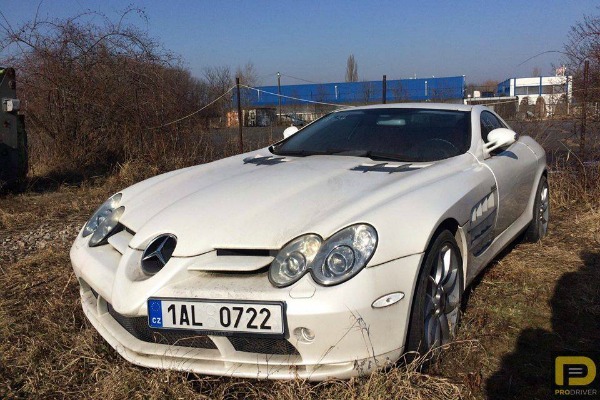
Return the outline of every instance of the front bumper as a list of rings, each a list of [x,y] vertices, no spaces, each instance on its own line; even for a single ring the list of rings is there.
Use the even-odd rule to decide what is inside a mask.
[[[73,267],[81,285],[81,301],[86,316],[105,340],[130,362],[143,366],[194,372],[205,374],[257,378],[324,380],[331,377],[346,378],[369,372],[395,362],[403,353],[414,283],[421,263],[422,254],[405,257],[373,267],[366,268],[351,280],[333,287],[318,286],[308,274],[294,285],[284,289],[272,287],[265,272],[239,275],[187,270],[193,259],[171,259],[168,270],[144,281],[136,281],[127,270],[139,254],[132,248],[117,257],[108,246],[92,249],[76,242],[71,251]],[[142,326],[147,315],[146,300],[150,296],[228,300],[283,301],[286,305],[287,330],[285,339],[270,342],[260,337],[247,338],[242,346],[236,336],[216,336],[190,332],[187,336],[196,337],[209,344],[189,346],[185,340],[153,341],[135,334],[128,321],[135,321]],[[380,297],[393,292],[404,292],[404,298],[393,305],[374,309],[371,304]],[[301,341],[294,333],[296,328],[307,327],[315,334],[312,342]],[[149,328],[140,326],[136,328],[152,332]]]

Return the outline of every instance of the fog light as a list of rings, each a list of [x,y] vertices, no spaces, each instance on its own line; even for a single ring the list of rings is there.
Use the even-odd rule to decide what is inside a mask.
[[[313,331],[308,328],[303,327],[299,327],[299,328],[294,329],[294,334],[297,340],[302,343],[311,343],[314,341],[315,335]]]

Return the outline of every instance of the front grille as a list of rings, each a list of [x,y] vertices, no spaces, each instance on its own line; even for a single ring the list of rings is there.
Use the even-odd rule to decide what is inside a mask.
[[[247,256],[262,257],[277,256],[278,250],[252,249],[216,249],[216,256]]]
[[[138,339],[146,342],[170,345],[188,347],[208,349],[218,349],[214,343],[208,336],[189,332],[170,331],[153,329],[148,326],[147,317],[130,317],[124,316],[115,311],[109,303],[108,310],[111,316],[126,330],[132,335]]]
[[[299,353],[295,347],[291,343],[285,339],[259,338],[237,337],[228,337],[229,340],[235,349],[236,351],[266,354],[289,355],[299,355]]]

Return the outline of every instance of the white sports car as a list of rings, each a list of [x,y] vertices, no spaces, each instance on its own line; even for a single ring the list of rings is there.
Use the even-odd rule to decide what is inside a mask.
[[[344,378],[368,372],[398,360],[407,351],[426,351],[453,339],[460,317],[460,304],[465,286],[506,246],[523,231],[527,239],[537,241],[546,233],[550,213],[544,149],[529,137],[518,137],[501,118],[485,107],[431,103],[366,106],[333,112],[268,148],[157,176],[125,189],[108,199],[82,228],[71,250],[72,265],[80,284],[83,310],[94,327],[124,358],[139,365],[241,377],[325,379],[329,377]]]

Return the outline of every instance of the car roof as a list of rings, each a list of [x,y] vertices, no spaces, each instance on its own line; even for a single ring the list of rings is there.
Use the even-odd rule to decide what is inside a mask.
[[[388,109],[413,108],[439,110],[466,111],[472,111],[474,107],[478,106],[460,104],[442,103],[393,103],[391,104],[380,104],[363,106],[353,107],[346,107],[335,111],[359,110],[378,109]]]

